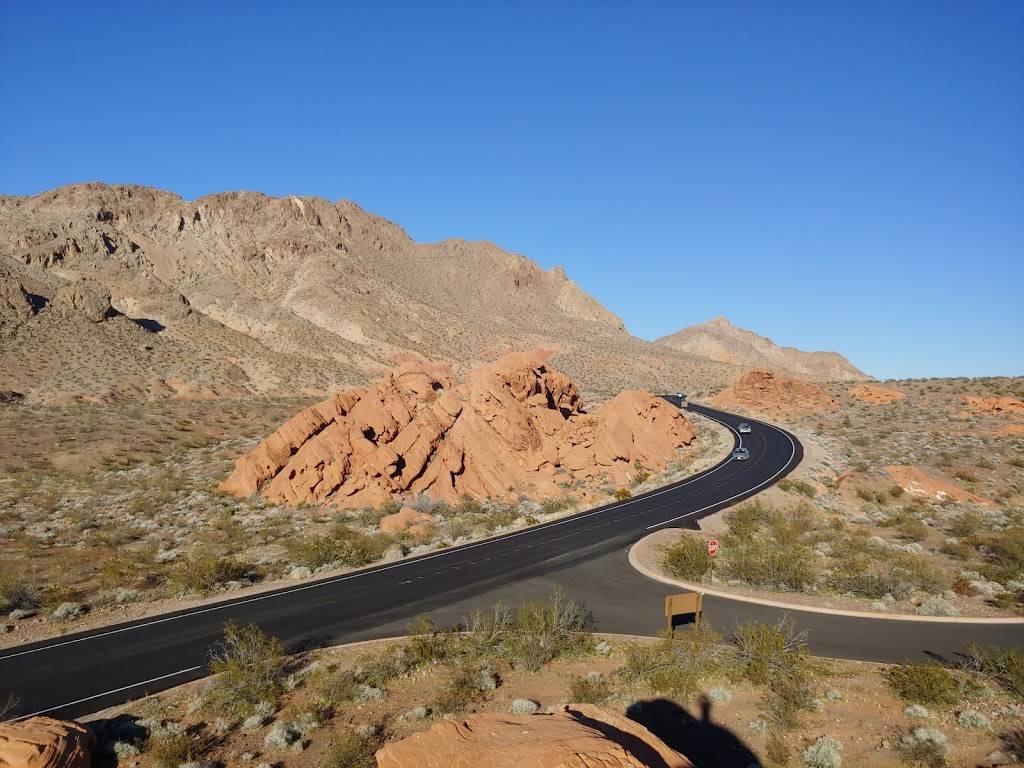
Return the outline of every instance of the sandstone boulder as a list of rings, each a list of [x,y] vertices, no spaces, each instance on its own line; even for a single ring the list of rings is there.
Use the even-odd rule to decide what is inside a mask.
[[[644,727],[627,718],[590,705],[569,705],[550,715],[515,715],[495,713],[472,714],[460,719],[437,722],[428,730],[385,745],[376,754],[379,768],[576,768],[694,768],[687,758],[671,749]]]
[[[565,375],[546,366],[539,355],[514,353],[472,370],[460,384],[419,361],[406,362],[369,388],[344,391],[299,413],[238,462],[222,489],[243,496],[258,492],[277,503],[334,502],[343,507],[371,506],[401,493],[423,493],[452,503],[466,493],[474,498],[558,495],[562,484],[591,479],[615,484],[628,482],[638,464],[649,470],[660,470],[695,440],[695,432],[678,408],[641,390],[624,392],[592,413],[585,412],[575,386]]]
[[[33,717],[21,722],[0,724],[0,768],[89,768],[97,740],[91,730],[75,722],[57,720],[45,717]]]
[[[66,319],[84,319],[93,323],[100,323],[110,316],[112,310],[110,292],[100,283],[91,279],[83,278],[62,286],[56,291],[49,310],[56,316]]]
[[[711,404],[720,408],[728,409],[737,407],[764,414],[785,418],[797,418],[827,410],[836,410],[837,402],[820,387],[808,382],[785,378],[768,371],[751,371],[742,375],[730,386],[711,399]]]
[[[428,532],[431,525],[436,522],[436,517],[427,513],[422,513],[408,507],[403,507],[396,513],[383,517],[379,524],[380,531],[387,534],[393,534],[405,532],[409,532],[415,535],[422,535]]]
[[[848,389],[848,394],[854,399],[872,404],[886,404],[900,400],[904,398],[905,394],[898,389],[870,383],[865,383]]]

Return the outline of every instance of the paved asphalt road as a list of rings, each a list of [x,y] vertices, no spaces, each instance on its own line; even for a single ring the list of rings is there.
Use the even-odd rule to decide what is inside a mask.
[[[206,675],[207,654],[227,620],[255,623],[293,648],[400,635],[410,618],[429,611],[440,624],[455,624],[475,607],[545,596],[556,583],[592,610],[599,631],[652,635],[662,624],[663,597],[674,589],[639,575],[627,563],[628,546],[661,525],[695,526],[695,521],[752,494],[784,476],[800,462],[803,448],[792,435],[774,426],[748,419],[754,431],[741,437],[752,457],[746,462],[726,461],[700,474],[645,495],[523,531],[334,578],[0,651],[0,698],[11,692],[21,699],[17,714],[45,713],[67,717],[78,716]],[[1005,646],[1022,644],[1022,626],[937,624],[852,618],[799,611],[791,614],[797,626],[808,629],[811,648],[824,656],[893,661],[930,653],[949,656],[973,640]],[[704,615],[723,629],[742,619],[776,620],[780,610],[707,596]],[[739,417],[693,405],[691,409],[717,419],[735,430]]]

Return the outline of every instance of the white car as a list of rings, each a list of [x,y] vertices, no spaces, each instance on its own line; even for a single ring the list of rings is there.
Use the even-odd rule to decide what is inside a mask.
[[[738,426],[738,432],[742,434],[746,434],[751,433],[752,429],[750,424],[745,422],[741,422]]]
[[[749,449],[744,447],[736,448],[732,454],[732,459],[739,461],[745,461],[749,459],[750,455]]]

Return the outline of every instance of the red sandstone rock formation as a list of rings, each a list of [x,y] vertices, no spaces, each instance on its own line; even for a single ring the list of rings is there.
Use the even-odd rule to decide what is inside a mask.
[[[276,502],[335,502],[344,508],[377,504],[398,493],[423,493],[451,502],[466,494],[477,498],[506,497],[520,492],[535,496],[558,495],[560,482],[588,481],[627,482],[638,464],[650,470],[661,469],[696,437],[692,427],[678,409],[644,391],[625,391],[592,413],[584,412],[575,385],[563,374],[547,367],[538,356],[515,352],[495,362],[472,370],[461,385],[418,362],[404,363],[372,387],[347,390],[299,413],[240,460],[221,488],[242,497],[257,492]]]
[[[764,414],[786,418],[797,418],[825,410],[836,410],[837,402],[816,384],[780,377],[768,371],[752,371],[742,375],[729,387],[711,399],[711,403],[716,407],[728,409],[737,407]]]
[[[901,391],[897,389],[876,384],[866,383],[848,389],[848,394],[855,399],[864,402],[872,404],[886,404],[900,400],[904,398],[905,394]]]
[[[375,754],[380,768],[583,768],[693,768],[693,762],[672,749],[642,726],[631,720],[590,705],[570,705],[551,715],[520,716],[497,713],[472,714],[458,720],[438,721],[428,730],[385,745]]]
[[[90,768],[96,741],[95,736],[89,729],[75,722],[58,720],[36,716],[20,722],[0,724],[0,768]]]

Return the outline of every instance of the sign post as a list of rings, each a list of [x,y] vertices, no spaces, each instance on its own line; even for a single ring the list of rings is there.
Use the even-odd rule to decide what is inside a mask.
[[[674,629],[674,617],[678,615],[693,614],[695,624],[699,627],[701,621],[702,605],[702,592],[689,592],[666,596],[665,601],[665,612],[667,623],[667,629],[670,635]]]
[[[708,542],[707,549],[708,553],[711,558],[709,580],[713,585],[713,578],[715,559],[716,558],[719,546],[717,539],[713,539]]]

